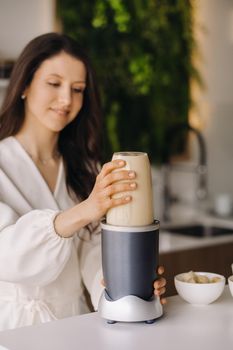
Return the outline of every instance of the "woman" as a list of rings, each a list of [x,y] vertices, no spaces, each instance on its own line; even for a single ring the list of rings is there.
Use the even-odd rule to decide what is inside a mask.
[[[101,124],[99,98],[93,73],[88,58],[75,41],[65,35],[50,33],[39,36],[31,41],[23,51],[14,67],[0,117],[0,263],[0,330],[34,324],[83,313],[88,311],[84,293],[84,286],[89,291],[93,305],[96,309],[103,288],[99,281],[102,278],[98,222],[111,207],[128,203],[132,198],[124,193],[136,189],[136,173],[123,170],[113,172],[124,167],[124,161],[116,161],[105,164],[98,175],[98,166],[100,162],[100,136]],[[165,280],[162,278],[154,283],[156,295],[162,295],[165,289]],[[123,194],[119,199],[113,199],[112,195],[119,192]],[[122,183],[118,180],[127,180]]]

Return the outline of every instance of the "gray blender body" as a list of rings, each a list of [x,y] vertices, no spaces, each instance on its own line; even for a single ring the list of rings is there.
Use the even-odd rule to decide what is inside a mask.
[[[115,226],[104,223],[101,224],[102,228],[102,260],[103,272],[106,288],[99,304],[99,311],[103,317],[113,321],[124,321],[128,322],[141,321],[150,321],[162,315],[162,308],[159,298],[154,296],[153,289],[153,284],[156,278],[156,268],[158,265],[159,225],[159,221],[155,221],[154,224],[134,227]]]
[[[106,291],[111,300],[116,300],[127,295],[134,295],[148,301],[153,295],[153,283],[156,278],[156,268],[158,265],[158,239],[159,225],[157,224],[144,227],[128,227],[126,228],[103,224],[102,227],[102,259],[103,273],[106,286]]]

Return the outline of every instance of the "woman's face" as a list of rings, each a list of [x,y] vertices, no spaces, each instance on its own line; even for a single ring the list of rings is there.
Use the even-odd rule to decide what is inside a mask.
[[[83,95],[86,84],[86,69],[83,62],[64,52],[62,52],[48,59],[43,62],[35,73],[32,81],[23,93],[26,97],[25,102],[25,124],[37,127],[42,127],[54,132],[59,132],[76,117],[83,104]]]

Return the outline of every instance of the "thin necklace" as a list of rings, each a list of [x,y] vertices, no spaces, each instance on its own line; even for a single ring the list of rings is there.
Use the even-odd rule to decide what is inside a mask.
[[[31,154],[28,152],[27,152],[31,158],[32,160],[39,161],[39,163],[44,164],[42,165],[47,165],[51,160],[55,160],[54,161],[59,159],[60,158],[60,154],[57,150],[51,157],[47,158],[35,157]]]
[[[50,157],[46,158],[36,157],[31,154],[32,153],[28,151],[24,144],[19,141],[21,145],[25,151],[34,162],[38,162],[42,164],[42,165],[46,165],[52,160],[56,161],[57,160],[59,159],[61,155],[59,151],[58,150],[54,151],[53,155]]]

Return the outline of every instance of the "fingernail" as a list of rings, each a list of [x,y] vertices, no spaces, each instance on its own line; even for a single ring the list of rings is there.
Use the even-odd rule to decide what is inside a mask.
[[[120,160],[118,163],[119,166],[122,166],[126,163],[124,161]]]
[[[135,177],[135,172],[131,171],[128,173],[128,176],[132,178]]]
[[[131,196],[127,196],[126,198],[125,196],[125,201],[130,201],[131,200]]]
[[[136,188],[136,183],[131,183],[130,186],[132,188]]]

